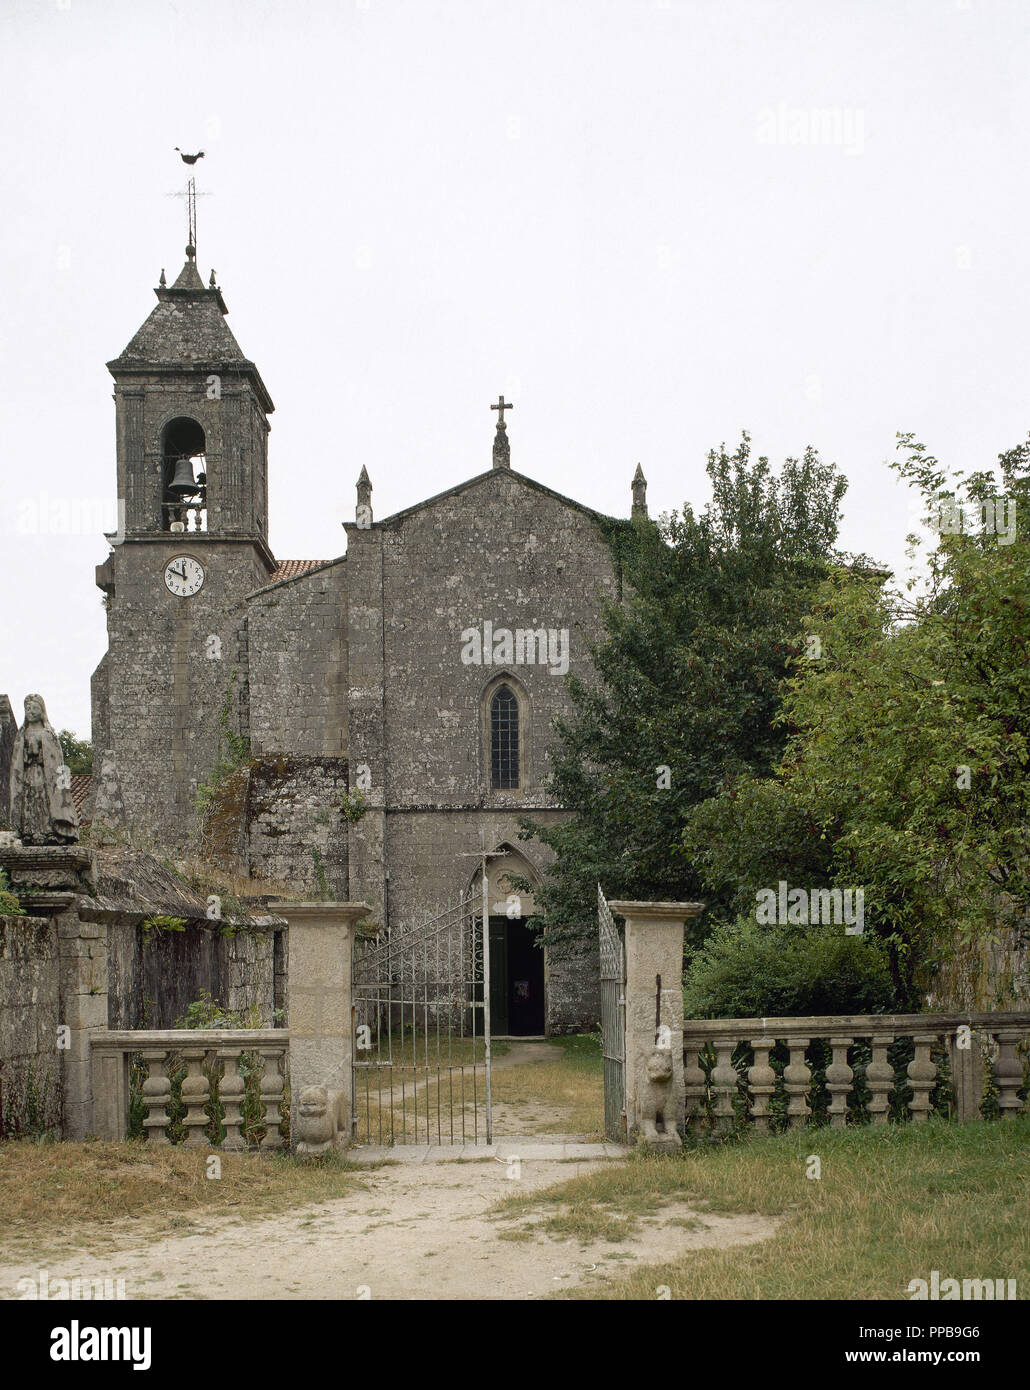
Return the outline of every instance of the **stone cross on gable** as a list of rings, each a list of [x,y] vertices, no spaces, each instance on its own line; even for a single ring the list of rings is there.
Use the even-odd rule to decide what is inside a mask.
[[[504,419],[504,410],[514,408],[512,403],[506,402],[502,392],[497,403],[490,406],[491,410],[498,412],[498,419],[493,448],[493,468],[510,468],[510,448],[507,436],[507,428]]]
[[[492,404],[490,408],[499,412],[498,427],[505,427],[504,416],[504,410],[514,408],[513,404],[506,402],[502,393],[497,404]]]

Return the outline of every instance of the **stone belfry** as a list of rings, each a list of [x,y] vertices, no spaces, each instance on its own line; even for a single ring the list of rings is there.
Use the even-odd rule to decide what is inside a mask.
[[[119,499],[124,499],[124,524],[127,537],[171,531],[180,519],[188,531],[267,541],[267,416],[275,409],[254,363],[245,357],[227,323],[227,308],[213,273],[206,288],[197,269],[194,246],[186,247],[186,261],[174,284],[167,285],[162,271],[155,308],[121,354],[107,364],[115,383]]]
[[[254,362],[246,357],[226,322],[227,308],[213,273],[205,286],[196,265],[195,222],[191,211],[190,240],[181,272],[170,286],[162,270],[154,308],[121,354],[107,364],[115,383],[117,484],[120,524],[107,560],[97,568],[97,584],[107,595],[108,651],[93,676],[93,737],[101,757],[111,753],[122,787],[127,819],[160,832],[164,839],[182,843],[193,825],[198,785],[209,780],[226,733],[225,713],[232,733],[248,733],[248,642],[244,599],[267,582],[276,565],[267,542],[267,441],[273,404]]]

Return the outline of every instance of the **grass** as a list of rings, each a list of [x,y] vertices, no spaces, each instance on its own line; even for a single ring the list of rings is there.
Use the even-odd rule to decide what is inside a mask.
[[[357,1124],[353,1141],[358,1144],[457,1144],[485,1138],[485,1076],[481,1066],[474,1075],[467,1063],[450,1071],[443,1070],[438,1081],[435,1065],[428,1071],[396,1068],[378,1068],[357,1075],[358,1089],[356,1099]]]
[[[497,1069],[492,1074],[492,1093],[495,1102],[511,1106],[545,1105],[561,1113],[552,1119],[542,1121],[534,1127],[538,1133],[559,1133],[576,1135],[587,1141],[603,1141],[603,1060],[597,1035],[570,1035],[548,1038],[548,1045],[562,1048],[563,1055],[560,1060],[534,1062]]]
[[[363,1065],[356,1068],[356,1144],[391,1143],[391,1121],[394,1143],[450,1143],[471,1142],[478,1129],[480,1139],[485,1135],[485,1067],[483,1038],[441,1036],[439,1058],[434,1037],[430,1038],[428,1052],[422,1034],[415,1043],[410,1035],[390,1041],[384,1034],[377,1048],[356,1054]],[[494,1056],[503,1056],[509,1047],[507,1043],[494,1043]]]
[[[371,1065],[358,1069],[358,1143],[380,1143],[389,1141],[390,1119],[389,1090],[393,1087],[393,1132],[397,1142],[449,1143],[462,1141],[462,1078],[457,1066],[465,1062],[464,1136],[470,1141],[473,1135],[472,1073],[468,1066],[473,1056],[471,1040],[452,1039],[451,1059],[456,1068],[450,1077],[445,1069],[438,1083],[435,1052],[431,1050],[427,1069],[421,1042],[414,1066],[411,1037],[393,1042],[393,1068],[376,1061],[387,1056],[385,1042],[380,1051],[367,1054]],[[572,1035],[548,1039],[548,1045],[562,1049],[561,1059],[492,1068],[492,1094],[495,1104],[521,1108],[547,1107],[553,1115],[533,1123],[534,1132],[572,1134],[588,1140],[603,1140],[603,1063],[597,1035]],[[483,1138],[485,1122],[485,1079],[482,1070],[482,1041],[477,1039],[475,1048],[479,1135]],[[506,1041],[492,1043],[494,1060],[505,1058],[514,1044]],[[448,1058],[444,1049],[441,1059],[445,1068]]]
[[[438,1053],[436,1036],[430,1032],[427,1040],[420,1030],[417,1042],[410,1035],[376,1038],[376,1047],[356,1053],[360,1065],[356,1071],[356,1143],[377,1145],[391,1142],[391,1119],[394,1143],[471,1143],[477,1131],[481,1140],[485,1134],[485,1047],[482,1037],[450,1037],[441,1030]],[[491,1045],[494,1059],[505,1056],[511,1044],[497,1041]]]
[[[1015,1277],[1025,1298],[1030,1282],[1030,1119],[960,1127],[948,1124],[794,1133],[672,1158],[638,1157],[532,1195],[508,1197],[495,1211],[506,1217],[538,1208],[544,1219],[506,1238],[525,1239],[533,1230],[561,1237],[618,1240],[634,1235],[640,1217],[676,1200],[704,1213],[752,1212],[788,1216],[784,1230],[759,1246],[691,1252],[676,1263],[639,1270],[619,1284],[570,1292],[569,1297],[652,1298],[657,1285],[669,1285],[675,1298],[902,1298],[911,1278],[927,1278],[932,1268],[961,1277]],[[822,1159],[822,1179],[805,1179],[806,1158],[814,1152]],[[691,1218],[677,1218],[667,1224],[695,1230]]]
[[[192,1228],[193,1219],[228,1213],[247,1220],[344,1195],[363,1187],[360,1169],[333,1154],[314,1160],[298,1160],[286,1154],[221,1154],[221,1178],[207,1178],[208,1148],[159,1147],[138,1141],[42,1143],[15,1139],[0,1144],[0,1201],[7,1247],[30,1240],[33,1247],[84,1243],[95,1249],[103,1237],[101,1222],[146,1220],[148,1235]]]
[[[938,1119],[925,1124],[796,1131],[674,1156],[637,1156],[533,1194],[506,1198],[495,1210],[506,1218],[535,1209],[543,1212],[543,1228],[562,1235],[630,1235],[637,1218],[675,1200],[700,1213],[754,1213],[786,1217],[776,1235],[755,1245],[691,1251],[671,1263],[638,1268],[616,1282],[581,1286],[562,1295],[571,1298],[654,1299],[656,1287],[667,1284],[674,1299],[904,1299],[910,1282],[939,1270],[942,1278],[1016,1278],[1019,1298],[1030,1298],[1030,1116],[961,1126]],[[812,1153],[821,1157],[821,1179],[806,1179],[806,1160]]]

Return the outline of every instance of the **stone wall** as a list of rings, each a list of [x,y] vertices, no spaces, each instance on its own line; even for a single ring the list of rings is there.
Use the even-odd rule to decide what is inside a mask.
[[[0,916],[0,1134],[54,1130],[60,1128],[62,1095],[57,1029],[60,1022],[60,969],[57,925],[53,919],[24,916]]]
[[[927,1008],[940,1011],[963,1010],[974,1011],[1018,1010],[1030,1008],[1030,921],[1024,921],[1019,927],[996,923],[992,939],[970,941],[954,940],[950,954],[940,961],[927,996]]]
[[[571,714],[571,701],[561,672],[536,663],[476,664],[462,661],[462,632],[490,621],[495,628],[568,630],[569,672],[589,679],[593,669],[588,648],[601,634],[600,597],[616,595],[616,581],[610,553],[595,515],[503,469],[411,512],[380,530],[363,531],[348,526],[348,567],[374,582],[365,586],[362,605],[351,613],[351,627],[361,633],[368,670],[361,670],[352,629],[350,684],[357,700],[380,675],[374,647],[378,632],[382,655],[380,738],[385,766],[372,767],[373,784],[386,783],[386,806],[508,807],[518,812],[528,805],[553,805],[542,794],[554,716]],[[495,792],[489,786],[489,760],[482,715],[485,690],[503,669],[513,679],[528,710],[521,756],[528,774],[518,792]],[[352,762],[368,761],[352,736]]]
[[[582,941],[552,946],[547,951],[546,999],[547,1003],[547,1031],[548,1035],[593,1031],[599,1026],[601,1014],[599,956],[596,923],[591,923]]]
[[[250,676],[250,730],[253,753],[282,752],[306,755],[347,753],[346,563],[341,559],[323,568],[281,582],[253,594],[246,605]]]
[[[211,925],[188,924],[181,932],[156,928],[147,932],[138,924],[111,924],[108,928],[108,1027],[112,1029],[172,1029],[189,1006],[206,992],[226,1010],[244,1014],[253,1006],[259,1011],[254,1026],[269,1027],[275,1024],[274,1014],[285,991],[285,981],[276,979],[276,937],[282,933],[272,930],[240,930],[231,935]],[[279,948],[280,970],[285,953]]]
[[[340,805],[348,790],[348,766],[346,758],[282,755],[256,759],[251,765],[246,811],[246,860],[249,876],[286,886],[293,896],[308,888],[314,897],[345,897],[348,880],[348,824]]]

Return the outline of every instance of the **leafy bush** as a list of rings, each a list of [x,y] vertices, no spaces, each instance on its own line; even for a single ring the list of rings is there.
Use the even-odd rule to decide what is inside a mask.
[[[874,937],[845,935],[840,927],[763,926],[748,918],[741,918],[718,928],[693,955],[684,976],[684,1011],[687,1018],[780,1017],[810,1015],[885,1013],[895,1008],[895,995],[886,950]]]
[[[5,871],[0,867],[0,916],[24,915],[24,909],[21,905],[18,898],[10,889],[10,885]]]

